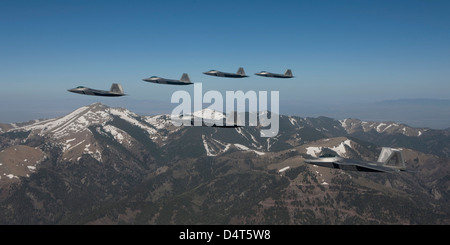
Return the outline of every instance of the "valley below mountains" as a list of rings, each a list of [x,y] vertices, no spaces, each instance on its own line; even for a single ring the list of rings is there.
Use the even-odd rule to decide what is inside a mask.
[[[82,107],[60,118],[12,124],[0,124],[0,224],[264,224],[285,225],[308,224],[450,224],[450,131],[411,127],[395,122],[367,122],[356,119],[337,120],[326,117],[308,118],[280,115],[279,133],[276,137],[266,138],[260,136],[260,127],[249,126],[234,128],[175,126],[170,122],[170,115],[141,116],[123,108],[112,108],[99,103]],[[391,174],[356,172],[325,168],[304,163],[304,159],[318,156],[323,153],[333,152],[341,157],[376,161],[383,146],[401,148],[408,171]]]

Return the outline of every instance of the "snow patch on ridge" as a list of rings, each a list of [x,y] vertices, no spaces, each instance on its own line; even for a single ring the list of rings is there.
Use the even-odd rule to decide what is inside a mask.
[[[317,154],[319,153],[325,148],[332,150],[342,157],[346,157],[346,151],[345,146],[352,147],[351,144],[351,140],[347,139],[347,140],[341,142],[339,145],[330,147],[316,147],[314,146],[306,147],[306,154],[310,155],[314,157],[318,157]]]
[[[121,109],[111,108],[110,111],[111,114],[117,116],[133,125],[137,126],[146,131],[151,135],[157,133],[157,131],[153,128],[149,127],[145,125],[141,122],[135,119],[135,117],[138,117],[138,115],[134,113],[124,109]]]
[[[261,156],[266,154],[263,152],[258,151],[254,150],[251,149],[243,145],[239,144],[234,144],[234,146],[240,150],[245,151],[252,151],[258,155],[260,155]]]

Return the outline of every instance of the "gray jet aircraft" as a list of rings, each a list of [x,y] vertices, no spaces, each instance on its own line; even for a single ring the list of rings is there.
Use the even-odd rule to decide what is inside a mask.
[[[328,155],[323,155],[316,159],[305,159],[305,162],[311,164],[331,168],[335,168],[345,170],[349,170],[369,172],[397,172],[406,170],[406,165],[405,165],[401,151],[393,148],[383,147],[379,156],[378,160],[375,162],[355,160],[353,159],[345,159],[341,157]]]
[[[121,84],[113,83],[111,87],[110,91],[100,90],[93,89],[82,86],[78,86],[77,88],[70,89],[67,91],[71,92],[81,94],[99,96],[116,97],[125,95],[122,87]]]
[[[271,73],[266,71],[258,72],[260,73],[255,73],[255,75],[267,77],[278,78],[293,78],[292,72],[291,69],[287,69],[285,73],[283,74]]]
[[[149,78],[141,79],[144,81],[149,82],[162,84],[177,85],[188,85],[192,84],[189,77],[187,73],[183,73],[183,74],[180,80],[176,80],[163,78],[155,76],[153,76]]]
[[[236,73],[231,73],[223,72],[215,70],[211,70],[207,72],[203,72],[203,74],[214,76],[222,77],[237,78],[241,78],[248,77],[245,73],[243,68],[241,66]]]

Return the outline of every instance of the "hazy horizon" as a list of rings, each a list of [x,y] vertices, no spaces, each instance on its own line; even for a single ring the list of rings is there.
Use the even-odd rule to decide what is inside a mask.
[[[305,117],[317,117],[324,116],[339,120],[350,118],[357,119],[364,121],[389,122],[389,121],[402,123],[412,127],[428,128],[435,129],[445,129],[450,128],[450,112],[448,109],[450,105],[450,100],[430,99],[419,98],[417,99],[406,99],[392,100],[354,104],[339,104],[331,105],[310,101],[286,101],[280,100],[280,114],[283,115]],[[49,101],[47,105],[38,105],[34,107],[29,107],[29,105],[24,105],[18,110],[10,112],[4,111],[2,115],[9,114],[10,120],[0,121],[0,123],[17,123],[26,122],[39,119],[50,119],[64,116],[80,107],[89,105],[98,102],[110,107],[121,107],[129,110],[142,116],[150,116],[164,114],[170,114],[177,104],[173,104],[169,101],[143,100],[137,100],[129,98],[114,99],[108,98],[100,100],[96,97],[87,97],[83,104],[76,100],[65,101],[65,104],[52,103]],[[430,103],[418,104],[424,100]],[[203,109],[208,107],[210,104],[204,104]]]

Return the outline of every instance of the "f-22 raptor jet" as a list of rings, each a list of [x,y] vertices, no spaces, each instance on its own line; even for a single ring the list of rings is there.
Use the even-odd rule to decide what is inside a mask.
[[[190,80],[190,79],[187,73],[183,73],[183,74],[180,80],[176,80],[172,79],[163,78],[155,76],[151,76],[153,77],[143,79],[143,81],[149,82],[162,84],[177,85],[188,85],[193,84]]]
[[[223,72],[215,70],[211,70],[207,72],[203,72],[203,74],[220,77],[237,78],[241,78],[248,77],[245,73],[244,69],[241,66],[236,73],[233,73]]]
[[[78,88],[68,89],[69,93],[70,92],[81,94],[99,96],[116,97],[125,95],[122,87],[121,84],[113,83],[109,91],[93,89],[87,87],[81,86],[76,87]]]
[[[278,78],[293,78],[292,72],[291,69],[287,69],[285,73],[283,74],[271,73],[266,71],[258,72],[260,73],[255,73],[255,75],[267,77]]]
[[[394,172],[405,171],[406,168],[401,151],[393,148],[383,147],[379,156],[378,160],[375,162],[355,160],[353,159],[345,159],[341,157],[328,155],[323,155],[316,159],[305,159],[305,162],[311,164],[331,168],[335,168],[345,170],[350,170],[368,172]]]

